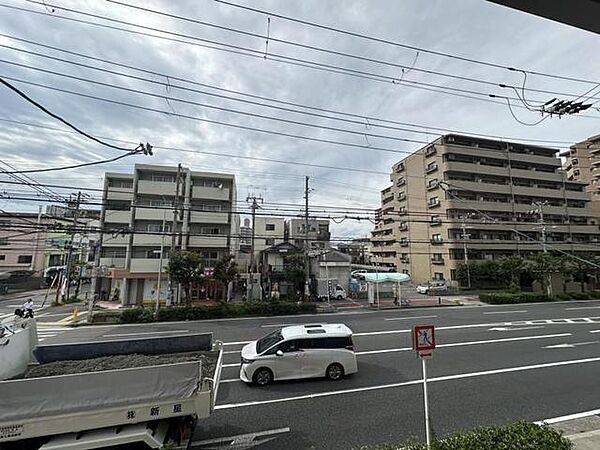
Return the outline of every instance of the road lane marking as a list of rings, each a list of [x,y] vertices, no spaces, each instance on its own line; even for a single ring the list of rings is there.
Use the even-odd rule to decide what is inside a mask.
[[[227,383],[236,382],[240,382],[242,381],[238,378],[236,378],[234,379],[220,380],[219,384],[220,383]]]
[[[431,315],[427,316],[419,316],[411,317],[391,318],[387,318],[383,320],[387,321],[406,320],[415,319],[434,318],[439,317],[436,315]]]
[[[101,335],[104,337],[115,337],[136,336],[141,335],[156,334],[177,333],[189,333],[192,331],[188,330],[171,330],[167,331],[155,331],[145,332],[129,333],[111,334],[107,334]]]
[[[591,330],[590,333],[600,333],[600,330]]]
[[[289,426],[284,428],[274,429],[265,431],[218,438],[214,438],[200,441],[193,441],[190,445],[191,448],[217,444],[216,446],[206,447],[211,449],[218,448],[224,448],[247,449],[258,446],[275,439],[282,434],[290,432]]]
[[[505,338],[488,340],[451,343],[443,344],[438,344],[436,348],[445,348],[478,345],[498,343],[530,340],[547,339],[561,337],[567,337],[572,336],[572,333],[561,333],[559,334],[542,335]],[[398,348],[392,348],[358,352],[354,353],[358,356],[366,356],[378,354],[392,353],[412,351],[412,347],[402,347]],[[235,367],[239,367],[240,363],[224,364],[222,368]]]
[[[547,424],[553,424],[561,422],[588,417],[600,414],[600,409],[592,410],[573,414],[562,416],[541,420],[533,423],[538,425]]]
[[[526,313],[529,311],[525,310],[515,310],[511,311],[503,311],[487,312],[483,312],[484,315],[504,314],[519,313]]]
[[[565,311],[578,310],[595,309],[600,309],[600,306],[588,306],[584,307],[579,307],[565,308]]]
[[[519,327],[515,328],[507,327],[497,327],[489,328],[488,331],[518,331],[523,330],[540,329],[545,327],[543,326],[533,326],[529,327]]]
[[[422,378],[417,380],[356,388],[301,395],[297,396],[258,401],[254,401],[216,405],[214,409],[219,410],[245,407],[287,402],[349,394],[381,390],[422,384]],[[600,357],[561,361],[556,362],[505,368],[451,375],[428,378],[428,382],[432,383],[450,381],[461,379],[472,378],[509,373],[518,372],[573,365],[600,362]]]
[[[568,348],[575,348],[575,347],[600,343],[600,341],[590,341],[586,342],[572,343],[567,343],[552,345],[541,347],[547,349]]]
[[[534,336],[529,336],[495,339],[491,340],[471,341],[454,343],[438,344],[436,348],[454,347],[475,345],[497,343],[528,340],[545,339],[550,338],[572,336],[572,333],[560,333],[562,334],[557,334]],[[404,347],[400,348],[368,351],[360,352],[356,352],[356,355],[367,355],[394,352],[408,351],[413,350],[412,347]]]

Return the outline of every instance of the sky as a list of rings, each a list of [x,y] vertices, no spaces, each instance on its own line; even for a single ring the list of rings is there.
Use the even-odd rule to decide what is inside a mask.
[[[164,1],[118,0],[128,5],[143,6],[171,17],[107,1],[60,0],[40,2],[4,0],[0,4],[0,75],[40,104],[90,134],[121,141],[106,141],[129,149],[144,141],[155,146],[154,156],[130,156],[113,163],[63,171],[29,174],[35,181],[78,188],[102,188],[103,172],[131,172],[134,163],[183,165],[193,170],[232,173],[237,177],[239,209],[246,212],[246,195],[262,195],[268,212],[279,213],[271,203],[288,203],[301,214],[305,176],[310,176],[310,204],[374,210],[380,204],[380,191],[389,185],[390,166],[444,133],[440,129],[504,137],[511,140],[547,140],[549,146],[563,149],[590,136],[600,134],[600,111],[593,108],[577,116],[550,118],[535,126],[541,115],[527,109],[520,100],[512,100],[514,118],[504,99],[491,100],[486,94],[515,97],[517,92],[497,85],[523,86],[528,104],[539,104],[555,97],[573,99],[591,89],[589,103],[600,100],[600,86],[531,74],[537,72],[600,82],[599,35],[480,0],[268,0],[242,3],[259,9],[420,48],[498,64],[497,68],[338,33],[238,8],[214,0]],[[122,154],[76,134],[8,89],[0,85],[0,161],[20,170],[48,168],[106,159]],[[367,237],[374,224],[366,220],[343,219],[344,213],[336,212],[331,234],[336,238]],[[29,190],[26,186],[0,184],[0,209],[15,211],[35,211],[39,202],[10,199]],[[311,68],[305,61],[350,69],[354,75]],[[102,62],[44,47],[39,44],[106,60]],[[252,56],[224,51],[235,47],[253,50]],[[462,79],[426,73],[422,70],[455,75]],[[524,84],[524,73],[503,68],[515,67],[529,72]],[[239,30],[253,35],[237,33],[207,24]],[[535,89],[563,94],[559,95],[531,91]],[[64,195],[77,189],[58,189]],[[82,23],[60,17],[88,21]]]

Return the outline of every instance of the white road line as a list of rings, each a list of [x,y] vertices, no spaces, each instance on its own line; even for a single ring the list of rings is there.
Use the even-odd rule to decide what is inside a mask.
[[[600,330],[591,330],[590,333],[600,333]]]
[[[234,367],[240,367],[240,363],[234,363],[232,364],[223,364],[222,366],[223,368]]]
[[[213,444],[225,444],[229,443],[229,445],[219,445],[210,448],[223,448],[227,447],[236,448],[249,448],[272,440],[276,438],[274,435],[286,433],[290,432],[290,428],[288,427],[258,432],[211,439],[200,441],[193,441],[190,445],[191,448]],[[261,437],[264,439],[256,439]]]
[[[584,307],[579,307],[565,308],[565,311],[578,310],[595,309],[600,309],[600,306],[588,306]]]
[[[391,318],[387,318],[383,320],[387,321],[408,320],[415,319],[434,318],[439,317],[436,315],[431,315],[427,316],[417,316],[411,317]]]
[[[166,331],[159,331],[143,332],[131,333],[109,334],[104,334],[103,337],[115,337],[136,336],[141,335],[158,334],[179,333],[190,333],[190,330],[170,330]]]
[[[504,314],[519,313],[526,313],[529,311],[525,310],[516,310],[512,311],[503,311],[487,312],[483,312],[484,315]]]
[[[546,328],[543,326],[532,326],[528,327],[519,327],[515,328],[507,327],[493,327],[488,329],[488,331],[515,331],[526,330],[537,329]]]
[[[268,400],[225,404],[215,406],[215,410],[229,409],[295,401],[349,394],[395,388],[422,384],[422,379],[411,380],[411,381],[357,388],[316,393]],[[600,356],[593,358],[589,358],[531,365],[505,368],[483,371],[429,378],[428,382],[432,383],[437,382],[451,381],[461,379],[470,378],[525,371],[581,364],[600,362]]]
[[[239,342],[227,342],[222,344],[225,346],[243,345],[244,345],[248,344],[254,341],[241,341]]]
[[[539,425],[545,424],[553,424],[565,421],[582,418],[600,414],[600,409],[593,410],[562,416],[541,420],[535,423]]]
[[[455,347],[475,345],[507,342],[528,340],[545,339],[559,337],[572,336],[572,333],[561,333],[563,334],[558,334],[534,336],[528,336],[509,338],[495,339],[491,340],[473,341],[455,343],[439,344],[435,348]],[[413,350],[412,347],[404,347],[400,348],[368,351],[360,352],[356,352],[356,355],[366,355],[396,352],[409,351]]]
[[[230,379],[224,380],[220,380],[220,383],[224,383],[239,382],[237,381],[241,382],[242,381],[238,378],[234,379]]]

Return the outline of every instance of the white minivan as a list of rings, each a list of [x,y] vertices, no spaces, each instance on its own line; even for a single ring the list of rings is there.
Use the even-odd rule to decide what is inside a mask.
[[[240,379],[245,382],[263,386],[268,384],[274,380],[283,380],[318,377],[326,377],[332,380],[340,380],[343,376],[358,372],[357,361],[352,340],[352,332],[345,324],[309,324],[284,327],[244,346],[241,353],[241,360]]]

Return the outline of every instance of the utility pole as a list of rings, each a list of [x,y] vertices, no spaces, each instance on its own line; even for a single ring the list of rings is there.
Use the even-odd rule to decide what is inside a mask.
[[[257,209],[260,208],[259,203],[260,201],[261,205],[264,201],[262,197],[257,197],[254,195],[248,195],[246,199],[247,202],[252,202],[250,206],[252,213],[252,220],[251,243],[251,249],[250,262],[249,275],[248,296],[248,300],[252,302],[253,292],[253,288],[255,267],[255,233],[256,227],[255,214]]]
[[[531,213],[539,215],[539,223],[541,230],[541,240],[543,253],[547,254],[547,249],[546,240],[547,230],[546,225],[544,219],[544,207],[550,204],[546,201],[541,202],[534,202],[533,205],[535,208]],[[552,297],[552,277],[551,273],[547,273],[547,295]]]
[[[463,243],[464,263],[466,268],[467,274],[467,285],[470,290],[471,288],[471,280],[468,256],[467,240],[471,234],[466,234],[466,222],[465,220],[466,218],[463,214],[462,221],[462,234],[461,236]]]
[[[304,254],[305,272],[306,281],[305,284],[305,296],[308,300],[309,291],[310,277],[310,271],[309,256],[308,252],[309,248],[309,187],[309,178],[307,175],[305,178],[305,229]]]
[[[73,264],[73,247],[76,231],[78,224],[78,220],[81,198],[81,191],[79,191],[76,198],[75,205],[75,210],[73,216],[73,226],[70,238],[70,242],[67,259],[66,270],[66,280],[67,284],[66,291],[66,296],[68,300],[70,297],[71,269]]]
[[[180,187],[182,175],[182,166],[179,162],[177,169],[175,184],[175,194],[172,205],[173,207],[173,217],[171,233],[171,239],[170,254],[175,252],[177,243],[176,238],[176,233],[179,209]],[[171,278],[169,276],[169,295],[173,301],[174,293],[174,288],[172,284]],[[163,223],[163,234],[165,229],[165,225]],[[164,235],[163,238],[161,242],[164,241]],[[162,257],[162,250],[161,252],[161,259]],[[170,303],[176,303],[171,301]],[[165,212],[166,215],[166,209]]]
[[[166,215],[167,211],[166,208],[163,212],[163,218],[161,230],[161,237],[160,256],[158,273],[157,282],[157,295],[155,308],[155,312],[158,313],[160,306],[161,284],[162,275],[163,267],[163,258],[165,238],[166,224]]]
[[[37,254],[39,249],[40,231],[42,212],[42,207],[40,204],[38,208],[38,213],[36,231],[35,237],[34,250],[32,258],[32,261],[30,265],[30,270],[35,270],[35,266],[37,261]],[[42,271],[42,276],[43,274],[43,269]]]

